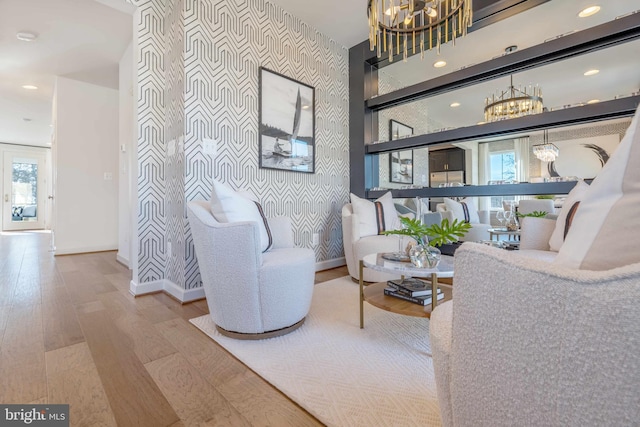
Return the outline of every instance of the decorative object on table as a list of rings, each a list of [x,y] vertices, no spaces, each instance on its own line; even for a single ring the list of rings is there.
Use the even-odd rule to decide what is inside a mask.
[[[273,71],[260,67],[260,111],[259,124],[260,168],[266,168],[311,173],[315,172],[315,88]]]
[[[485,122],[492,122],[520,117],[535,114],[543,113],[543,106],[542,91],[539,86],[527,85],[516,88],[513,83],[513,76],[511,76],[509,85],[506,91],[500,91],[485,99],[485,105],[484,110],[485,118]],[[506,49],[506,54],[516,50],[517,46],[511,46]]]
[[[454,220],[451,224],[446,218],[442,220],[440,224],[433,224],[429,226],[424,225],[419,219],[401,217],[400,220],[404,227],[403,229],[385,231],[385,234],[393,234],[412,237],[418,243],[410,248],[409,254],[411,261],[416,267],[423,268],[435,268],[440,260],[441,251],[436,247],[430,245],[443,245],[456,242],[471,228],[470,224],[463,221]]]
[[[422,60],[424,57],[424,51],[435,47],[439,55],[441,43],[448,43],[451,39],[455,45],[456,38],[466,36],[467,28],[472,25],[472,0],[399,0],[394,3],[386,2],[382,0],[369,0],[367,11],[369,22],[369,39],[371,51],[377,51],[377,58],[388,52],[389,63],[393,61],[395,55],[402,53],[404,61],[408,56],[408,52],[420,52]]]

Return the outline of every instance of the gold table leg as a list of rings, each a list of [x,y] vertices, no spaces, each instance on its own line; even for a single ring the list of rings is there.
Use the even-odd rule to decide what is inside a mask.
[[[364,325],[363,305],[364,301],[364,295],[363,291],[364,287],[363,282],[363,271],[364,267],[363,262],[361,259],[359,262],[359,283],[360,291],[359,295],[360,302],[359,300],[360,308],[360,329],[363,329]]]
[[[435,310],[437,303],[437,287],[438,283],[437,280],[437,276],[436,272],[431,274],[432,292],[432,313],[434,309]]]

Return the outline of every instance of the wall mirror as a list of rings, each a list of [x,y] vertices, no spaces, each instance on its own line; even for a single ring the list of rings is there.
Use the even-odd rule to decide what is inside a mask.
[[[486,61],[504,54],[507,46],[516,45],[520,50],[543,43],[548,39],[593,27],[613,20],[628,13],[638,10],[637,0],[619,0],[603,3],[599,12],[586,18],[577,17],[581,7],[589,6],[584,2],[552,0],[516,15],[472,32],[465,37],[458,39],[455,46],[451,43],[442,45],[440,56],[436,53],[435,49],[425,52],[425,58],[421,59],[419,54],[409,57],[407,61],[395,61],[379,71],[386,76],[380,79],[392,80],[392,84],[383,83],[379,87],[379,94],[385,94],[404,87],[447,74],[453,71]],[[433,65],[439,61],[445,61],[446,65],[439,68]]]

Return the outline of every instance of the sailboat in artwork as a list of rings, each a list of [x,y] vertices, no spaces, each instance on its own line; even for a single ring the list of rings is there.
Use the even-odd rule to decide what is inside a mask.
[[[297,95],[296,104],[293,122],[293,127],[291,135],[289,137],[289,146],[293,149],[296,145],[296,141],[298,134],[300,126],[302,105],[301,100],[300,90],[298,87]],[[295,153],[292,153],[292,150],[287,150],[283,149],[282,145],[277,138],[274,145],[273,154],[283,157],[296,157]]]

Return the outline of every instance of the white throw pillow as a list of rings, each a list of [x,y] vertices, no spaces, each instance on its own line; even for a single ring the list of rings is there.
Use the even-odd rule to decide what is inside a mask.
[[[445,205],[447,210],[452,212],[454,220],[462,221],[467,222],[474,224],[480,223],[478,212],[472,199],[466,198],[459,202],[449,198],[444,198]]]
[[[572,223],[578,208],[577,204],[581,203],[584,196],[589,188],[589,185],[583,181],[579,181],[573,189],[569,193],[565,199],[561,210],[557,218],[555,227],[549,241],[550,250],[557,252],[559,251],[564,241]]]
[[[636,113],[625,136],[606,164],[593,181],[583,199],[571,227],[554,263],[572,268],[591,270],[607,270],[640,262],[640,107]]]
[[[358,218],[361,237],[383,234],[383,231],[399,229],[401,224],[393,202],[392,193],[388,192],[373,202],[360,198],[354,194],[350,194],[351,201],[353,212]]]
[[[262,252],[266,252],[272,246],[272,238],[268,223],[260,204],[256,201],[248,193],[235,191],[218,181],[214,180],[213,185],[211,199],[211,211],[216,220],[223,223],[250,221],[257,222],[260,233],[260,247]]]

